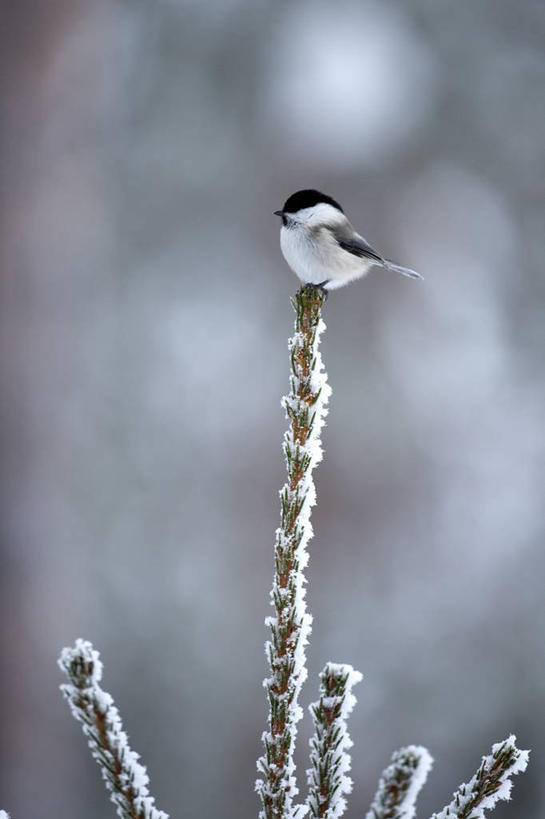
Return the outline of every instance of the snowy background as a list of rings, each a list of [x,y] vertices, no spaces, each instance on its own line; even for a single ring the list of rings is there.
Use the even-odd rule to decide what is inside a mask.
[[[2,143],[1,330],[3,465],[2,672],[2,805],[19,819],[113,817],[96,767],[59,691],[59,650],[79,636],[94,641],[105,663],[104,686],[115,697],[133,744],[147,765],[159,807],[177,817],[256,817],[259,804],[252,787],[265,717],[263,646],[283,469],[281,397],[288,385],[287,339],[294,325],[289,299],[298,284],[280,256],[276,210],[297,187],[317,186],[339,199],[369,241],[392,259],[424,273],[424,284],[379,272],[329,297],[322,349],[333,393],[318,482],[307,601],[315,620],[303,706],[316,698],[319,672],[326,660],[351,663],[365,674],[351,722],[355,787],[347,817],[362,817],[393,749],[412,743],[426,745],[437,761],[419,801],[421,817],[443,807],[494,742],[516,732],[520,748],[534,748],[528,772],[515,782],[515,803],[495,810],[494,817],[544,816],[544,574],[545,386],[544,382],[545,8],[542,0],[461,2],[270,2],[247,0],[86,0],[11,3],[5,17],[0,62]],[[307,765],[308,717],[298,740],[300,774]]]

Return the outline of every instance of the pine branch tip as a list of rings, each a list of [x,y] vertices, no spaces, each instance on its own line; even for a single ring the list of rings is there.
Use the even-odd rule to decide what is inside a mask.
[[[73,647],[64,648],[57,662],[70,681],[59,686],[63,695],[68,702],[73,716],[81,725],[92,755],[99,767],[112,803],[116,806],[118,816],[122,819],[168,819],[167,814],[155,808],[154,800],[148,792],[149,779],[145,768],[139,761],[139,755],[130,748],[127,735],[123,729],[119,713],[110,694],[102,690],[99,684],[103,668],[99,655],[90,642],[78,638]]]
[[[490,754],[482,757],[481,763],[476,773],[468,783],[462,783],[454,793],[452,802],[438,813],[433,815],[431,819],[447,819],[452,816],[458,819],[484,819],[485,811],[492,810],[499,801],[509,801],[511,797],[512,784],[511,777],[525,771],[528,764],[530,751],[526,750],[521,750],[516,747],[516,735],[510,735],[507,739],[493,745]]]
[[[97,683],[102,679],[103,667],[98,650],[94,649],[92,643],[81,638],[77,638],[73,647],[67,647],[63,648],[57,662],[60,668],[67,676],[73,685],[80,688]]]
[[[382,773],[379,782],[378,788],[369,811],[366,815],[366,819],[394,819],[394,817],[403,817],[403,819],[414,819],[416,808],[416,800],[420,791],[425,783],[433,764],[433,758],[427,749],[422,746],[410,745],[395,751],[392,755],[390,763]]]
[[[323,819],[335,819],[343,814],[346,808],[346,795],[352,791],[352,781],[348,774],[352,765],[349,750],[353,744],[348,732],[346,722],[357,700],[352,693],[352,687],[362,679],[362,675],[350,665],[327,662],[320,675],[320,699],[308,706],[314,723],[314,732],[310,740],[311,754],[311,766],[307,772],[309,791],[307,802],[311,815]]]

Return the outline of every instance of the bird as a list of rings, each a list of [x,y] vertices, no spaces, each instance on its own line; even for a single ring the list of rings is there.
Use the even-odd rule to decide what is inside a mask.
[[[282,209],[273,213],[281,218],[280,242],[283,255],[290,268],[306,286],[327,292],[341,287],[367,274],[373,266],[379,266],[414,279],[423,279],[416,271],[396,264],[381,255],[358,233],[347,218],[341,205],[331,197],[314,189],[304,189],[296,192],[287,199]]]

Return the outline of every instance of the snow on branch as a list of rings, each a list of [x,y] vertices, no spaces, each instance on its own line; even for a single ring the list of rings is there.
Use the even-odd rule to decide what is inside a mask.
[[[10,817],[8,813],[4,810],[0,810],[0,819],[10,819]]]
[[[432,757],[425,747],[411,745],[394,752],[391,759],[391,763],[382,773],[377,791],[370,810],[366,815],[366,819],[412,819],[415,815],[415,805],[417,797],[426,780],[433,763]]]
[[[505,740],[494,745],[489,756],[483,756],[481,766],[477,772],[467,784],[462,784],[454,794],[453,801],[439,813],[434,813],[431,819],[484,819],[485,810],[491,810],[501,800],[509,801],[512,786],[511,777],[526,770],[529,757],[529,751],[522,751],[516,748],[516,737],[512,735]]]
[[[154,808],[154,799],[148,793],[149,780],[145,768],[138,762],[139,756],[129,748],[127,735],[123,730],[120,716],[111,696],[99,687],[103,666],[99,658],[99,652],[95,650],[90,642],[78,638],[73,648],[63,648],[58,663],[70,681],[60,686],[76,720],[80,721],[92,754],[100,768],[112,801],[117,809],[117,815],[123,819],[169,819],[167,814]]]
[[[310,706],[314,724],[314,734],[310,740],[311,752],[310,756],[311,766],[307,773],[309,788],[307,803],[310,809],[310,815],[319,819],[336,819],[344,813],[346,806],[344,795],[352,791],[352,780],[348,775],[351,765],[349,750],[353,744],[347,732],[346,721],[356,702],[356,698],[352,693],[352,687],[362,679],[361,673],[354,670],[351,665],[327,663],[321,674],[320,699]]]
[[[311,629],[311,618],[306,609],[303,571],[308,561],[307,544],[312,535],[309,512],[317,499],[311,473],[322,456],[320,437],[330,393],[319,350],[319,339],[325,325],[321,318],[321,309],[326,296],[321,290],[301,287],[292,303],[296,313],[295,332],[289,343],[291,371],[289,393],[282,401],[289,424],[284,437],[283,449],[287,468],[287,480],[280,493],[281,507],[281,522],[276,534],[274,557],[274,574],[271,598],[274,614],[266,620],[271,636],[265,647],[271,674],[264,682],[269,704],[268,726],[262,737],[265,750],[257,765],[260,776],[255,785],[262,802],[261,819],[291,819],[305,815],[305,807],[294,807],[293,800],[298,792],[295,776],[294,752],[297,724],[303,714],[297,700],[307,673],[305,662],[305,649]]]

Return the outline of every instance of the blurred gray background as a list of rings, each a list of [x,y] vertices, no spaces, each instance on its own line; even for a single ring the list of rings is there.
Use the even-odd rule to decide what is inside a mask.
[[[2,805],[16,819],[112,817],[96,768],[59,692],[59,649],[80,636],[94,641],[106,665],[104,685],[116,698],[135,749],[143,755],[159,806],[174,817],[256,817],[259,806],[252,787],[265,717],[263,647],[283,466],[280,444],[285,424],[279,401],[288,383],[287,339],[294,323],[289,300],[298,283],[280,256],[276,210],[297,187],[319,187],[339,199],[360,231],[384,254],[425,274],[423,284],[380,271],[329,297],[323,351],[333,393],[318,483],[307,597],[314,620],[303,706],[316,697],[318,672],[326,660],[350,662],[365,674],[352,720],[354,790],[347,817],[363,817],[391,751],[406,743],[426,744],[437,761],[419,803],[422,818],[441,808],[494,742],[516,732],[521,747],[533,749],[529,771],[515,781],[514,800],[493,815],[534,819],[545,816],[543,727],[544,413],[545,6],[541,0],[462,2],[251,2],[247,0],[124,2],[42,0],[6,8],[1,52],[2,178],[2,391],[3,471],[2,670]],[[309,724],[305,719],[297,746],[301,783],[306,764]]]

